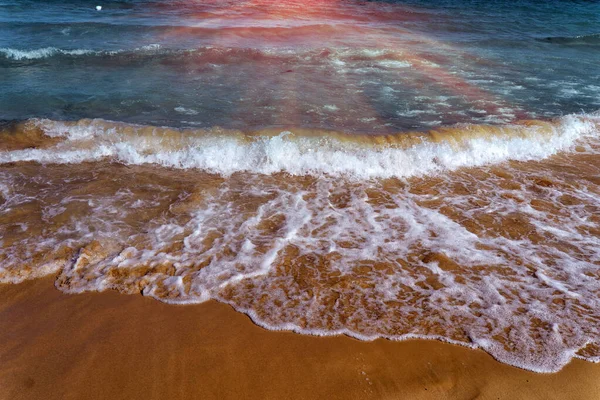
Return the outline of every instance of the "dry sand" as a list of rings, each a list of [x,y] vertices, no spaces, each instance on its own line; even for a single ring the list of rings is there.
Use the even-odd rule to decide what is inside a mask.
[[[16,285],[0,285],[0,399],[246,399],[545,399],[600,399],[600,366],[576,360],[556,374],[537,374],[500,364],[485,353],[435,341],[419,341],[393,342],[385,340],[363,342],[347,337],[320,338],[265,330],[253,324],[247,317],[232,310],[229,306],[214,302],[190,306],[169,305],[138,295],[123,295],[113,292],[66,295],[55,289],[51,279],[43,279]]]

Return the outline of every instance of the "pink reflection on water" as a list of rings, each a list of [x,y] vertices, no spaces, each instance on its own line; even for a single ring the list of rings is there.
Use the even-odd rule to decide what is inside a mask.
[[[407,28],[403,24],[416,21],[426,22],[430,17],[428,13],[412,7],[390,4],[349,2],[337,0],[254,0],[225,2],[213,0],[209,1],[190,1],[185,4],[186,25],[170,28],[164,36],[170,39],[198,37],[198,42],[218,49],[247,48],[260,48],[262,52],[244,52],[245,62],[255,63],[255,67],[245,69],[246,78],[242,85],[237,84],[241,97],[251,97],[258,93],[273,93],[277,106],[271,121],[277,125],[311,125],[321,111],[310,108],[303,99],[313,99],[344,116],[338,118],[352,118],[352,113],[357,113],[357,126],[364,124],[385,125],[385,120],[374,101],[362,91],[352,90],[348,75],[335,66],[325,63],[331,56],[330,51],[323,51],[323,67],[319,72],[307,67],[290,68],[275,56],[269,57],[269,51],[285,49],[299,52],[327,48],[347,48],[384,50],[386,59],[407,63],[408,67],[396,71],[404,86],[431,98],[434,103],[436,96],[448,96],[459,99],[461,104],[454,104],[447,110],[461,111],[466,105],[476,112],[486,115],[509,115],[513,119],[527,119],[527,114],[501,96],[477,85],[460,76],[460,70],[483,65],[492,69],[501,67],[447,43]],[[212,55],[216,64],[229,55],[216,51],[197,62],[210,64]],[[251,119],[248,109],[233,111],[232,119]],[[226,82],[234,81],[224,72],[214,71],[216,76]],[[271,66],[278,62],[282,63],[278,76],[274,78]],[[323,81],[323,76],[330,76],[329,81]],[[268,77],[265,66],[270,67]]]

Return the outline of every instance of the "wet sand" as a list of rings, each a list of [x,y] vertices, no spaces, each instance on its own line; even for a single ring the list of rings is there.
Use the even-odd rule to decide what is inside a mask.
[[[600,399],[600,366],[576,359],[557,374],[537,374],[501,364],[485,353],[435,341],[418,341],[394,342],[386,340],[363,342],[347,337],[319,338],[290,333],[268,331],[255,325],[244,315],[233,311],[229,306],[212,301],[199,305],[181,306],[169,305],[138,295],[125,295],[112,292],[67,295],[55,289],[53,279],[47,278],[14,285],[0,285],[0,399],[241,399],[246,398],[269,399],[366,399]]]

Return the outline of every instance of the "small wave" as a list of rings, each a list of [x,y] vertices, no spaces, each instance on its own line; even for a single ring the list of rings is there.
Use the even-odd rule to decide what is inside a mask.
[[[381,67],[394,68],[405,68],[411,66],[410,62],[403,59],[404,55],[402,51],[391,49],[372,49],[368,48],[358,49],[344,47],[313,49],[306,51],[284,48],[257,48],[235,47],[207,46],[192,48],[169,48],[155,43],[131,49],[101,50],[87,49],[64,49],[51,47],[32,49],[0,48],[0,60],[15,61],[33,61],[64,57],[92,57],[96,59],[101,56],[110,58],[119,57],[139,57],[148,56],[153,58],[160,57],[197,57],[208,63],[226,63],[236,59],[245,59],[252,60],[272,58],[283,59],[291,58],[307,60],[311,58],[330,59],[331,63],[344,65],[344,61],[377,61]]]
[[[10,48],[0,48],[0,55],[7,59],[19,61],[26,60],[34,60],[45,59],[57,56],[81,56],[92,55],[96,56],[109,55],[116,55],[129,52],[140,52],[145,53],[158,51],[161,47],[159,44],[151,44],[150,45],[144,46],[130,50],[123,50],[105,51],[86,49],[75,49],[71,50],[49,47],[29,50],[25,50]]]
[[[46,120],[30,120],[17,130],[23,133],[3,135],[3,146],[7,151],[0,152],[0,162],[34,161],[44,163],[76,163],[105,159],[133,165],[153,164],[182,169],[200,169],[227,176],[240,171],[267,174],[285,172],[295,175],[312,175],[353,176],[361,179],[421,176],[438,172],[511,160],[540,159],[570,148],[581,138],[598,135],[599,116],[587,114],[567,116],[555,121],[525,121],[505,126],[465,125],[438,128],[429,132],[401,133],[390,135],[355,135],[342,132],[293,128],[286,130],[267,129],[253,132],[219,129],[178,129],[127,124],[102,120],[83,120],[76,122],[65,122]]]
[[[600,32],[595,34],[574,36],[568,37],[549,37],[538,40],[553,43],[567,45],[589,45],[596,46],[600,45]]]
[[[79,55],[94,54],[94,51],[85,49],[73,50],[65,50],[52,47],[43,48],[30,50],[24,50],[9,48],[0,48],[0,54],[5,58],[15,60],[30,60],[48,58],[57,55],[77,56]]]
[[[143,46],[131,49],[104,50],[82,49],[62,49],[51,47],[28,50],[9,48],[0,48],[0,63],[8,66],[17,65],[42,63],[54,63],[59,65],[65,61],[76,61],[80,63],[88,63],[97,66],[105,63],[119,65],[134,62],[187,62],[191,61],[205,65],[227,65],[263,61],[281,64],[290,63],[306,63],[314,62],[331,64],[334,68],[338,68],[348,62],[377,62],[378,67],[391,70],[410,67],[410,63],[406,61],[403,52],[391,49],[373,50],[368,48],[360,49],[354,49],[342,47],[336,48],[324,48],[299,51],[286,48],[258,48],[207,46],[195,48],[168,48],[156,43]]]

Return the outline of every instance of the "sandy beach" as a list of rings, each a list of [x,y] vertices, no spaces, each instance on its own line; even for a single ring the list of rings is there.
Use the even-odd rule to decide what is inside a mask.
[[[386,340],[363,342],[347,337],[314,337],[285,332],[267,331],[255,325],[244,315],[236,312],[226,305],[215,302],[185,306],[168,305],[139,295],[124,295],[113,292],[65,295],[54,288],[52,279],[39,279],[16,285],[0,285],[0,399],[298,399],[595,399],[600,397],[600,366],[576,359],[557,374],[537,374],[501,364],[485,353],[435,341],[394,342]]]

